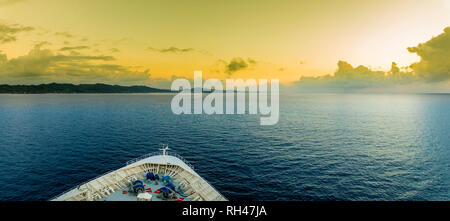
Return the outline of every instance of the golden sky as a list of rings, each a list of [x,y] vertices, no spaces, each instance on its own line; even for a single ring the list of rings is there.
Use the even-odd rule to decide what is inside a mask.
[[[193,70],[202,70],[206,78],[279,78],[281,83],[289,84],[299,80],[301,76],[320,76],[334,73],[340,60],[345,61],[355,66],[363,65],[374,70],[390,71],[392,61],[402,68],[420,60],[418,55],[407,50],[442,33],[445,27],[450,26],[450,0],[377,0],[255,1],[202,1],[94,0],[0,0],[0,24],[10,28],[9,39],[0,44],[0,50],[7,57],[5,61],[33,54],[40,58],[49,53],[60,62],[58,67],[37,65],[41,60],[30,62],[43,72],[57,72],[63,70],[65,76],[49,75],[51,80],[58,81],[91,82],[89,73],[96,71],[109,71],[113,74],[125,74],[114,79],[119,83],[127,84],[128,80],[148,76],[156,80],[170,79],[174,76],[193,78]],[[38,75],[30,69],[18,81],[34,83],[33,77]],[[67,63],[76,61],[76,68],[85,68],[83,74],[71,74],[69,70],[74,70],[75,66]],[[102,81],[100,77],[94,76],[92,81]],[[29,69],[30,64],[21,68]]]

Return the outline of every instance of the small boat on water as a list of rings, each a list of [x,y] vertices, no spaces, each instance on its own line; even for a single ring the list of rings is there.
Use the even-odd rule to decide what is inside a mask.
[[[165,146],[160,153],[148,154],[133,160],[127,162],[126,166],[117,170],[107,173],[67,191],[52,199],[52,201],[224,201],[228,200],[210,184],[194,171],[193,167],[179,155],[167,153],[169,148]]]

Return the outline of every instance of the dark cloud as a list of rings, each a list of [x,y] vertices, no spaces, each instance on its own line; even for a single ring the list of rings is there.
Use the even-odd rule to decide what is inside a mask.
[[[229,74],[231,74],[238,71],[246,69],[251,65],[256,65],[257,63],[257,61],[248,57],[247,61],[240,57],[234,57],[229,63],[223,60],[220,60],[221,62],[225,64],[225,72]]]
[[[242,58],[233,58],[230,62],[226,67],[226,72],[231,74],[232,73],[241,70],[245,69],[249,66],[248,65]]]
[[[60,36],[67,37],[65,38],[70,38],[75,37],[73,35],[67,32],[55,32],[55,35]]]
[[[410,66],[415,72],[418,76],[430,82],[435,82],[442,81],[450,79],[450,27],[446,27],[443,33],[435,37],[430,40],[415,47],[408,48],[408,52],[415,53],[422,58],[421,59],[420,62],[415,63]]]
[[[247,59],[248,63],[253,65],[257,64],[257,61],[253,59],[249,58]]]
[[[17,40],[17,34],[21,33],[22,32],[26,32],[34,30],[34,28],[32,27],[27,26],[23,26],[16,24],[9,25],[7,24],[0,24],[0,44],[8,43],[9,42],[13,42]]]
[[[37,45],[26,55],[15,58],[9,60],[5,54],[0,53],[0,82],[12,84],[27,84],[57,82],[86,83],[109,83],[130,85],[134,84],[145,85],[151,85],[152,81],[148,70],[142,71],[138,71],[139,67],[133,67],[104,63],[116,60],[111,56],[82,55],[78,53],[68,55],[56,54],[48,49],[42,49],[43,43]]]
[[[115,60],[115,58],[111,56],[102,56],[104,55],[98,56],[80,55],[70,55],[68,56],[59,54],[54,56],[51,58],[55,61],[87,61],[92,60],[107,61],[111,61]]]
[[[64,51],[79,50],[88,49],[91,47],[87,46],[75,46],[73,47],[64,47],[59,49],[59,51]]]
[[[159,49],[151,47],[148,47],[147,50],[152,51],[156,51],[162,53],[183,53],[192,52],[196,50],[192,48],[182,48],[172,47]]]

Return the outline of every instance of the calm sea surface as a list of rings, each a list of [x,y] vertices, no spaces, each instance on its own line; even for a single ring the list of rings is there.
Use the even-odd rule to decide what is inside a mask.
[[[231,200],[450,200],[450,95],[377,95],[355,94],[287,95],[280,97],[280,122],[274,126],[260,126],[258,115],[173,115],[170,108],[171,94],[141,95],[127,94],[123,95],[0,95],[0,200],[47,200],[60,193],[107,171],[120,168],[129,160],[147,153],[158,151],[159,144],[164,142],[194,165],[196,171]]]

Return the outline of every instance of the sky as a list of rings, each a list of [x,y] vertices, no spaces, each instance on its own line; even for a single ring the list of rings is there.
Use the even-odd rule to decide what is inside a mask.
[[[256,78],[277,78],[283,85],[308,88],[330,88],[341,87],[343,79],[347,80],[344,89],[399,86],[390,78],[385,80],[382,75],[392,74],[392,70],[398,67],[399,72],[412,78],[407,80],[395,80],[415,88],[420,84],[444,90],[449,86],[449,59],[441,58],[449,55],[449,38],[445,28],[450,26],[450,0],[385,0],[249,1],[212,1],[84,0],[0,0],[0,84],[31,84],[57,82],[66,83],[111,83],[125,85],[144,85],[169,88],[171,80],[179,77],[192,78],[194,70],[203,70],[203,78]],[[435,43],[426,44],[434,38],[439,38]],[[381,83],[372,79],[382,77]],[[368,77],[370,84],[364,82]]]

